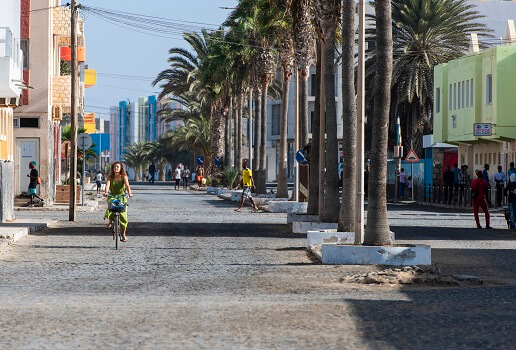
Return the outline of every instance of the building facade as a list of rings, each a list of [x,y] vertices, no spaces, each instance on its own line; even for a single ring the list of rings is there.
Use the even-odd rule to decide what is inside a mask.
[[[21,14],[21,5],[20,0],[4,0],[0,6],[0,222],[13,219],[14,193],[13,188],[14,170],[15,166],[14,161],[14,150],[13,117],[14,110],[20,103],[20,97],[22,93],[23,81],[23,77],[22,72],[24,59],[21,47],[22,43],[20,30]]]
[[[458,160],[460,164],[467,164],[471,170],[482,169],[485,164],[490,164],[492,173],[499,164],[506,170],[509,163],[516,160],[516,120],[514,116],[516,109],[516,100],[513,95],[516,78],[516,45],[502,45],[490,48],[435,67],[434,76],[434,142],[444,142],[458,146]],[[476,136],[474,130],[479,125],[484,128],[481,136]],[[490,128],[491,132],[486,132]]]

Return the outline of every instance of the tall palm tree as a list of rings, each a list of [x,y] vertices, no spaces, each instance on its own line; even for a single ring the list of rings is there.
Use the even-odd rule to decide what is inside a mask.
[[[133,169],[135,173],[134,180],[139,182],[140,178],[140,175],[147,162],[147,155],[148,153],[147,148],[147,144],[143,142],[138,142],[127,146],[122,157],[123,162],[128,166]]]
[[[325,159],[325,175],[324,206],[320,220],[324,222],[338,222],[339,214],[339,202],[338,161],[338,149],[337,128],[335,94],[335,41],[336,30],[340,22],[341,10],[341,4],[340,0],[319,0],[316,7],[317,18],[316,23],[317,27],[320,32],[320,36],[324,60],[321,63],[323,68],[321,73],[324,75],[325,106],[326,114],[326,125]],[[320,130],[320,137],[324,137],[325,131]]]
[[[342,8],[342,111],[343,125],[345,125],[345,137],[343,137],[343,149],[346,150],[345,155],[345,161],[343,165],[343,170],[342,181],[346,180],[346,186],[342,186],[342,204],[340,209],[338,230],[342,232],[355,232],[356,184],[356,170],[357,154],[356,150],[357,134],[357,115],[355,99],[354,72],[355,28],[355,16],[356,0],[344,0]]]
[[[319,206],[319,152],[320,130],[320,105],[321,65],[321,45],[318,41],[316,52],[316,86],[314,106],[314,115],[312,119],[312,136],[310,152],[310,166],[309,170],[310,174],[309,193],[307,209],[307,215],[317,215]]]
[[[392,33],[391,0],[375,0],[376,24],[376,43],[377,47],[375,80],[376,90],[374,97],[373,132],[372,148],[370,152],[370,166],[367,219],[364,243],[368,245],[386,245],[391,243],[387,212],[386,188],[387,184],[387,155],[389,114],[391,98],[391,81],[393,66],[393,44]]]
[[[433,70],[434,66],[462,56],[468,52],[469,46],[468,34],[475,32],[482,37],[492,37],[491,30],[478,21],[482,16],[475,10],[475,6],[466,0],[392,0],[393,46],[394,59],[391,92],[391,133],[394,133],[395,117],[400,116],[402,125],[403,143],[408,146],[413,143],[416,150],[421,154],[422,146],[422,135],[432,130],[433,82]],[[375,88],[374,65],[377,50],[373,50],[368,62],[372,69],[368,69],[370,76],[368,90],[371,97]],[[369,30],[371,40],[375,41],[375,30]],[[370,16],[370,20],[374,20],[374,16]],[[372,104],[367,104],[372,108]]]
[[[168,143],[170,147],[178,151],[189,151],[203,156],[206,162],[209,162],[211,158],[211,149],[210,120],[204,117],[196,119],[191,119],[185,122],[185,125],[165,134],[163,138],[163,142]]]
[[[165,181],[165,174],[164,170],[167,162],[167,158],[169,153],[174,153],[170,146],[162,136],[158,140],[151,142],[146,143],[147,157],[148,161],[153,161],[157,163],[157,169],[159,174],[157,179],[160,181]]]

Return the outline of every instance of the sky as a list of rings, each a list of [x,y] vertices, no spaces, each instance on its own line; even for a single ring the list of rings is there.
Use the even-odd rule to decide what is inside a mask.
[[[118,105],[119,101],[129,99],[134,102],[139,97],[160,93],[159,87],[151,87],[151,82],[159,72],[168,68],[169,49],[173,47],[189,48],[188,43],[181,38],[180,34],[167,34],[156,32],[151,35],[134,31],[139,29],[132,26],[133,30],[127,29],[99,18],[90,12],[86,11],[80,15],[85,18],[86,62],[89,68],[97,70],[97,85],[86,90],[85,99],[85,112],[95,112],[104,117],[108,117],[109,107]],[[231,10],[218,7],[235,7],[238,0],[102,0],[77,0],[80,5],[158,17],[185,22],[173,22],[179,24],[179,29],[188,28],[199,28],[205,24],[218,25],[223,22]],[[203,24],[189,24],[185,21],[201,23]]]

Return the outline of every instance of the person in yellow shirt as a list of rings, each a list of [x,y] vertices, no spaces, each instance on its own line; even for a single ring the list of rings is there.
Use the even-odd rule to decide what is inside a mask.
[[[234,211],[240,212],[244,204],[246,198],[248,198],[253,206],[253,212],[259,211],[252,197],[251,189],[255,187],[251,169],[249,169],[247,161],[243,161],[242,179],[242,183],[243,189],[242,198],[239,207]]]

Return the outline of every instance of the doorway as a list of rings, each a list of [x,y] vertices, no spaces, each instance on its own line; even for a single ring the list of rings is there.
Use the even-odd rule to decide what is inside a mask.
[[[29,168],[28,166],[30,161],[35,161],[37,165],[36,169],[40,170],[39,143],[39,139],[35,138],[17,138],[17,159],[18,183],[17,190],[16,194],[20,194],[27,191],[29,183],[29,177],[26,176],[29,172]]]

